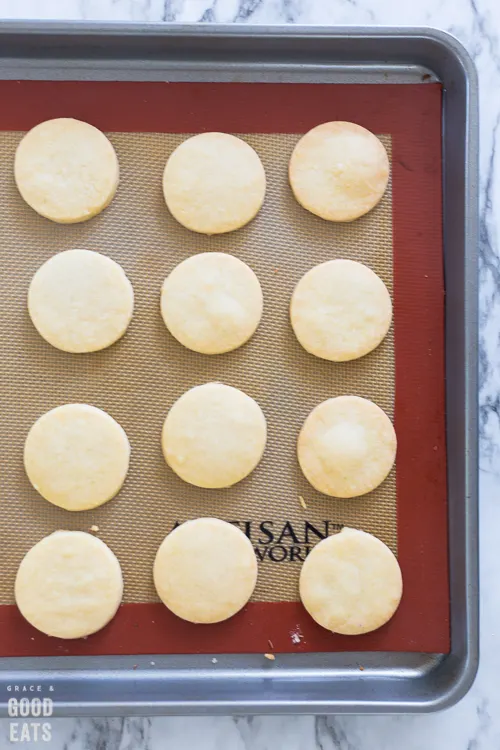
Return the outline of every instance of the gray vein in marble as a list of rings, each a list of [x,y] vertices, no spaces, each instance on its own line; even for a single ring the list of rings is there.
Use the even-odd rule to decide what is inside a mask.
[[[164,0],[164,4],[163,9],[161,21],[170,23],[175,21],[178,14],[178,10],[176,6],[175,1],[169,0]]]
[[[315,740],[318,750],[329,750],[333,748],[336,750],[357,750],[356,746],[352,744],[348,738],[346,733],[339,720],[335,717],[330,717],[318,716],[315,722]]]
[[[498,39],[492,34],[493,29],[492,25],[487,24],[486,18],[483,12],[479,10],[477,0],[469,0],[472,12],[474,25],[482,39],[486,40],[488,44],[490,53],[498,68],[500,71],[500,56],[498,52]]]
[[[476,712],[478,720],[478,725],[473,737],[469,739],[467,746],[467,750],[479,750],[482,744],[482,739],[487,736],[490,727],[492,722],[492,718],[489,713],[488,710],[489,701],[484,697],[476,707]]]
[[[75,719],[73,728],[68,737],[61,745],[62,750],[146,750],[150,747],[151,719],[147,718],[91,718],[87,719]],[[55,721],[53,726],[58,727]]]
[[[245,750],[250,750],[252,743],[252,726],[254,722],[254,716],[242,717],[235,716],[233,719],[235,726],[242,741]]]
[[[482,187],[483,198],[479,223],[479,238],[480,284],[482,291],[479,314],[480,343],[479,352],[479,427],[481,443],[481,454],[482,462],[492,466],[495,456],[499,453],[497,440],[500,433],[500,395],[496,374],[500,341],[497,332],[490,331],[490,322],[497,316],[500,302],[500,261],[496,240],[496,231],[493,194],[495,185],[497,154],[496,146],[500,123],[500,114],[497,113],[491,136],[491,144],[487,168]]]
[[[238,12],[234,18],[234,22],[250,21],[251,17],[255,12],[261,5],[263,0],[240,0]]]
[[[490,273],[494,282],[494,299],[500,291],[500,259],[493,245],[494,241],[491,230],[493,206],[492,201],[493,180],[495,175],[496,157],[496,140],[500,122],[500,112],[497,116],[493,129],[492,142],[486,176],[483,188],[483,203],[480,214],[479,225],[479,248],[480,274]],[[485,341],[482,341],[479,364],[479,383],[480,393],[485,388],[489,374],[489,365],[486,355]],[[491,309],[492,299],[483,301],[483,306],[480,312],[480,328],[484,327]],[[487,397],[480,407],[481,422],[484,422],[490,407],[490,401]]]
[[[164,0],[161,19],[166,22],[174,22],[189,15],[189,20],[199,22],[207,22],[214,23],[218,22],[249,23],[255,22],[255,16],[261,14],[268,6],[265,0],[208,0],[206,4],[201,3],[202,11],[197,16],[195,10],[199,3],[186,4],[186,0]],[[272,0],[274,12],[281,23],[293,23],[299,21],[303,11],[302,0]]]
[[[119,750],[135,750],[138,748],[143,748],[147,749],[149,745],[150,732],[151,728],[151,719],[146,718],[144,719],[129,718],[125,720],[124,727],[124,731],[122,735],[123,740]]]
[[[281,12],[284,22],[289,23],[295,23],[299,20],[301,9],[300,0],[282,0],[281,8]]]
[[[109,719],[91,718],[93,719],[77,719],[75,723],[75,727],[68,742],[64,744],[63,750],[76,750],[80,744],[88,750],[116,750],[121,749],[121,743],[124,731],[124,725],[127,720],[119,718]],[[82,744],[82,737],[85,739]]]
[[[202,15],[199,19],[199,22],[216,22],[215,12],[216,0],[214,1],[211,6],[204,11]]]

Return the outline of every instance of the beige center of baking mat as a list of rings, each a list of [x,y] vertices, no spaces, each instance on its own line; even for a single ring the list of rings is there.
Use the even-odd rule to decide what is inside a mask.
[[[336,500],[317,493],[302,476],[296,460],[296,439],[303,420],[314,406],[333,395],[354,394],[372,399],[392,417],[394,398],[394,350],[392,329],[378,350],[355,362],[334,364],[310,356],[300,347],[289,325],[288,306],[296,282],[311,266],[333,258],[349,258],[367,263],[392,290],[392,238],[391,187],[375,211],[351,224],[334,225],[303,210],[293,199],[287,181],[288,158],[299,136],[287,134],[243,136],[259,152],[269,180],[265,204],[255,221],[240,231],[210,238],[187,231],[170,216],[162,199],[161,178],[166,158],[186,135],[111,133],[120,163],[121,183],[115,200],[101,216],[78,225],[57,225],[36,215],[20,198],[12,177],[14,153],[22,133],[0,132],[0,196],[2,211],[0,246],[2,293],[0,300],[1,403],[0,540],[0,604],[12,604],[15,573],[23,554],[42,537],[60,528],[87,530],[94,524],[121,561],[125,580],[125,602],[156,601],[151,572],[156,549],[175,523],[201,516],[215,516],[238,523],[250,536],[261,560],[254,601],[297,600],[298,573],[307,549],[342,523],[372,532],[397,551],[395,471],[380,488],[359,499]],[[126,430],[133,449],[128,479],[118,497],[95,511],[68,513],[47,503],[30,485],[23,470],[23,443],[30,426],[44,411],[68,402],[86,402],[108,411]],[[38,335],[27,316],[26,299],[29,282],[36,269],[54,253],[71,248],[84,248],[105,253],[121,264],[135,288],[135,315],[126,336],[109,350],[86,355],[72,355],[55,350]],[[250,477],[230,489],[205,491],[182,482],[165,464],[160,447],[161,425],[170,406],[188,387],[217,380],[242,389],[258,401],[268,420],[268,444],[263,460]],[[211,250],[232,253],[250,265],[258,276],[264,292],[264,315],[256,335],[241,349],[224,355],[206,356],[185,349],[167,333],[159,312],[160,287],[171,268],[190,255]],[[390,149],[390,136],[381,136],[386,148]]]

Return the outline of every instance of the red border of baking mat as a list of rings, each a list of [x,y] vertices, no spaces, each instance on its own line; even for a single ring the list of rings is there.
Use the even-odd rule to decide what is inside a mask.
[[[243,611],[224,623],[208,626],[193,625],[178,619],[161,604],[124,604],[107,628],[85,640],[68,642],[44,636],[27,624],[14,606],[0,606],[0,654],[23,655],[255,652],[276,651],[449,651],[449,610],[444,375],[444,286],[442,260],[441,149],[441,88],[438,84],[404,85],[248,84],[0,81],[0,130],[25,130],[48,118],[70,116],[89,121],[104,131],[141,132],[198,132],[217,129],[230,132],[301,133],[327,120],[355,121],[377,133],[392,135],[396,388],[395,419],[398,442],[397,475],[399,561],[402,568],[405,590],[400,607],[391,622],[371,634],[353,637],[334,635],[316,625],[299,603],[250,603]],[[303,637],[295,645],[289,635],[299,629]]]

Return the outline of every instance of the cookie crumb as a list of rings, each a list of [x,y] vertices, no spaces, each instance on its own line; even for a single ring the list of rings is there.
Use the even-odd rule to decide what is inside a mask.
[[[100,529],[98,525],[92,525],[90,528],[90,532],[96,533],[99,532]]]
[[[364,671],[365,669],[363,666],[359,665],[359,669],[360,671]]]
[[[296,644],[300,643],[303,639],[303,635],[300,629],[300,627],[297,623],[295,630],[290,631],[290,637],[292,641],[292,643]]]
[[[273,661],[276,659],[275,655],[271,653],[265,653],[264,655],[266,659]]]
[[[305,510],[307,510],[307,505],[303,497],[299,495],[298,497],[301,507]]]
[[[216,659],[215,657],[211,660],[213,664],[214,662],[214,664],[218,662],[217,657]]]

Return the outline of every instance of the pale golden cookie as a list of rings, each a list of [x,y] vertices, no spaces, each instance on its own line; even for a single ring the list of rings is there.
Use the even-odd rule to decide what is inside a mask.
[[[250,396],[235,388],[219,383],[208,383],[193,388],[182,395],[171,408],[165,420],[162,435],[162,446],[165,460],[175,473],[185,481],[196,486],[206,488],[223,488],[235,484],[252,472],[262,457],[266,442],[266,420],[258,404]]]
[[[219,252],[208,252],[189,257],[174,268],[163,284],[161,298],[161,310],[163,319],[170,332],[181,344],[194,351],[206,354],[219,354],[233,350],[244,344],[254,333],[260,321],[263,304],[262,291],[256,275],[245,263],[233,256]]]
[[[380,201],[386,189],[389,176],[389,162],[386,150],[380,140],[371,132],[355,123],[339,121],[334,121],[319,125],[308,132],[296,144],[289,163],[289,181],[296,199],[304,208],[326,220],[340,222],[351,221],[367,213]]]
[[[129,466],[130,446],[125,430],[110,416],[96,407],[84,404],[66,404],[45,413],[32,426],[26,439],[24,451],[24,465],[31,484],[44,498],[53,504],[70,511],[77,511],[95,508],[107,502],[117,494],[125,480]]]
[[[256,152],[243,140],[227,133],[210,132],[192,136],[179,145],[169,157],[163,174],[163,190],[167,207],[177,221],[190,230],[209,235],[233,231],[247,224],[259,211],[264,201],[266,182],[264,168]]]
[[[88,636],[104,627],[114,616],[121,602],[123,591],[123,582],[120,564],[112,551],[101,540],[90,534],[78,531],[57,531],[43,539],[30,549],[20,564],[15,583],[15,594],[16,602],[22,614],[30,624],[45,634],[59,638],[72,639]]]
[[[28,309],[32,322],[42,337],[54,347],[70,353],[88,353],[106,348],[123,336],[132,318],[134,303],[134,296],[132,286],[122,268],[110,258],[94,251],[75,249],[56,254],[43,264],[34,275],[28,291]]]
[[[392,306],[390,295],[383,281],[369,268],[361,263],[349,260],[339,259],[325,262],[309,270],[298,283],[292,296],[290,311],[291,323],[298,340],[309,353],[327,360],[340,362],[359,358],[376,348],[385,337],[391,324]]]
[[[88,220],[107,207],[115,195],[119,179],[119,165],[113,146],[102,132],[88,123],[68,118],[60,118],[43,122],[31,129],[19,143],[15,156],[14,171],[16,184],[24,200],[37,212],[46,218],[59,223],[74,223]]]
[[[346,635],[357,635],[375,630],[383,625],[392,617],[399,605],[402,594],[402,579],[400,567],[391,550],[380,540],[372,535],[356,529],[345,528],[340,532],[319,542],[308,555],[301,569],[299,586],[302,603],[310,615],[318,624],[334,633]]]
[[[216,623],[231,617],[245,605],[251,596],[257,580],[257,563],[252,544],[242,531],[230,523],[214,518],[201,518],[183,523],[167,535],[158,550],[154,565],[154,581],[158,594],[165,605],[178,616],[193,623]]]
[[[313,409],[305,421],[298,438],[298,459],[304,475],[314,488],[327,495],[340,498],[350,498],[366,494],[381,484],[390,472],[395,460],[397,440],[393,425],[384,411],[371,401],[355,396],[341,396],[326,400]]]

